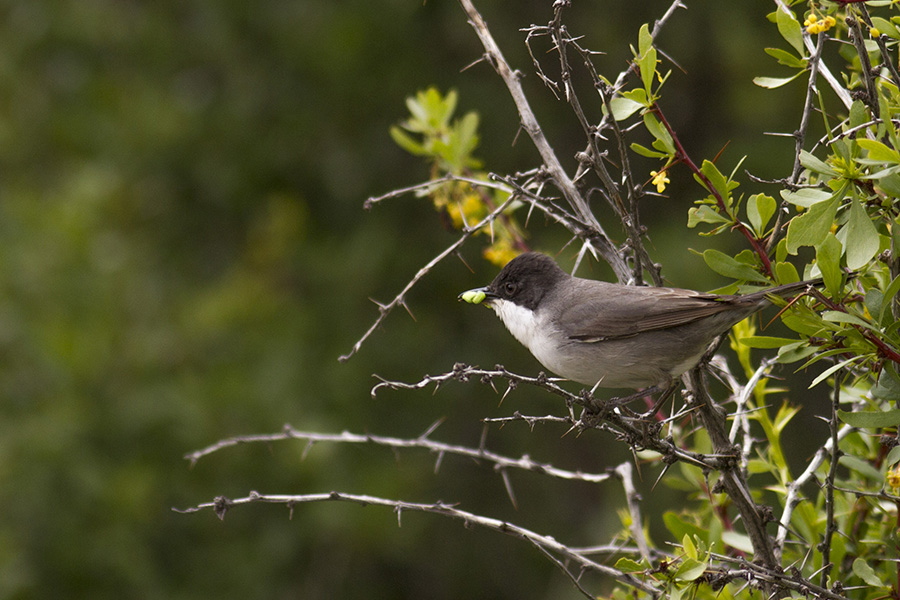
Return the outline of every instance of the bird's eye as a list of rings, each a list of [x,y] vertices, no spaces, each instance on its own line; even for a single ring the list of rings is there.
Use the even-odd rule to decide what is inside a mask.
[[[517,289],[517,285],[515,283],[511,282],[507,282],[504,286],[504,290],[506,294],[510,296],[514,294]]]

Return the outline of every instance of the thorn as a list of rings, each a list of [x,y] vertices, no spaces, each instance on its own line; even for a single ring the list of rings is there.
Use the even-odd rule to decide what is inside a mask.
[[[309,452],[312,448],[314,444],[314,440],[310,439],[305,446],[301,454],[301,461],[304,461]]]
[[[472,268],[466,261],[462,255],[458,250],[454,253],[459,260],[460,260],[469,271],[474,274],[474,270]]]
[[[417,321],[416,317],[414,315],[409,307],[406,302],[402,297],[399,301],[399,303],[407,312],[413,320],[413,321]]]
[[[426,430],[420,437],[420,439],[426,439],[445,421],[446,417],[441,417],[429,426]]]
[[[371,297],[367,299],[379,307],[379,311],[383,313],[387,310],[387,305],[386,305]]]
[[[463,67],[460,71],[460,72],[464,72],[469,69],[473,67],[479,63],[487,60],[487,55],[483,55],[477,59],[469,64]]]
[[[631,449],[635,466],[639,481],[643,481],[641,468],[639,460],[637,456],[635,448],[632,445]]]
[[[665,464],[663,469],[659,476],[651,488],[651,492],[654,491],[659,482],[660,482],[671,466],[671,464]]]
[[[503,402],[512,390],[513,390],[514,386],[510,384],[505,391],[501,397],[500,402],[499,400],[498,406],[502,405]]]
[[[439,450],[438,455],[436,461],[435,460],[434,474],[437,475],[441,466],[443,457],[444,457],[444,452]]]
[[[506,469],[502,469],[501,474],[508,496],[514,509],[518,510],[518,507],[514,492]]]
[[[716,155],[712,160],[713,163],[716,163],[720,157],[722,153],[723,153],[730,143],[730,140],[725,142],[725,143]]]

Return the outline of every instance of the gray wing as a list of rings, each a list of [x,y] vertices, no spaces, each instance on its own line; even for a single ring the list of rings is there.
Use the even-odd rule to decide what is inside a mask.
[[[565,308],[556,319],[561,330],[574,332],[569,338],[581,341],[600,341],[628,337],[649,331],[675,327],[696,321],[743,305],[747,305],[747,313],[753,312],[758,302],[741,302],[735,297],[721,297],[682,289],[628,286],[583,279],[572,279],[578,284],[564,297],[560,297]],[[585,296],[591,299],[584,302]],[[573,299],[576,295],[581,301]]]

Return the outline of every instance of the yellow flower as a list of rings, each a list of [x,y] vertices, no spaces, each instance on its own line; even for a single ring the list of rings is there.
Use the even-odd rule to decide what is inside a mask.
[[[519,254],[512,246],[511,241],[507,239],[498,239],[494,244],[486,248],[483,252],[484,257],[490,262],[500,267],[504,266]]]
[[[892,489],[896,489],[900,488],[900,463],[896,464],[888,470],[885,477],[888,484]]]
[[[655,185],[658,193],[663,193],[667,184],[671,182],[668,177],[666,171],[659,172],[655,171],[651,171],[650,173],[652,177],[651,183]]]
[[[478,195],[474,193],[468,193],[459,200],[449,199],[443,200],[437,208],[445,207],[447,212],[456,228],[462,228],[464,225],[471,226],[483,219],[486,214],[484,203]]]
[[[812,34],[816,34],[821,33],[830,29],[836,25],[836,19],[832,16],[827,16],[820,20],[815,14],[811,14],[804,22],[807,33]]]

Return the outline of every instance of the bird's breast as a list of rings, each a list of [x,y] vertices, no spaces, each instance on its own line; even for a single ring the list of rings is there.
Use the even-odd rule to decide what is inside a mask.
[[[492,307],[498,316],[513,336],[531,352],[542,365],[554,372],[560,374],[558,362],[559,347],[563,340],[554,326],[541,311],[533,311],[509,301],[500,299],[493,302]]]

